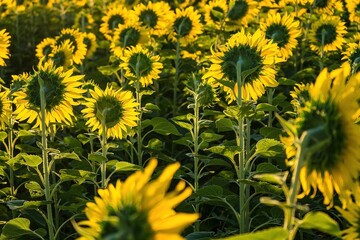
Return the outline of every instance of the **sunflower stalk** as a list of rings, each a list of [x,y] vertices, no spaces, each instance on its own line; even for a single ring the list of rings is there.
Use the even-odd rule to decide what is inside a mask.
[[[105,111],[103,113],[103,117],[101,121],[102,133],[101,140],[102,156],[104,157],[102,162],[101,163],[101,169],[100,167],[101,175],[101,188],[105,189],[107,185],[106,176],[106,160],[105,160],[107,157],[107,135],[106,116],[106,108]]]
[[[326,30],[324,29],[322,29],[321,36],[321,40],[320,55],[320,63],[319,61],[320,68],[320,72],[324,67],[324,52],[325,38]]]
[[[178,84],[180,76],[180,50],[181,52],[180,45],[180,40],[178,36],[176,44],[175,64],[175,75],[173,83],[173,116],[174,118],[177,114],[177,92]]]
[[[142,132],[142,122],[141,124],[142,118],[142,106],[141,108],[142,102],[141,103],[142,96],[140,92],[141,83],[140,80],[141,76],[140,67],[140,57],[138,54],[137,59],[136,65],[135,67],[136,81],[135,85],[136,89],[136,102],[138,103],[138,107],[139,117],[137,124],[137,149],[138,163],[141,167],[143,163],[142,161],[143,153],[142,147],[143,143]]]
[[[47,222],[48,228],[49,240],[53,240],[55,239],[54,234],[54,227],[52,211],[52,204],[51,206],[52,200],[51,193],[50,176],[49,172],[50,172],[48,156],[47,141],[46,125],[45,120],[46,114],[45,110],[46,106],[45,91],[44,85],[44,81],[39,75],[38,80],[40,88],[40,104],[41,124],[41,128],[42,150],[43,170],[45,194],[45,198],[47,202]]]

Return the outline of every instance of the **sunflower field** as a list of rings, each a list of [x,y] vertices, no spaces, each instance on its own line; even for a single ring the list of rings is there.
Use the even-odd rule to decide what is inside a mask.
[[[63,0],[0,0],[0,240],[183,240],[360,240],[360,0]]]

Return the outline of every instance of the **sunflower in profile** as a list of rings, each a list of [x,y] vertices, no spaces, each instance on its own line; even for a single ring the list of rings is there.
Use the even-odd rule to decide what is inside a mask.
[[[120,65],[120,67],[126,70],[125,76],[130,79],[134,79],[134,81],[140,81],[141,85],[145,87],[153,83],[153,80],[159,79],[159,75],[163,66],[158,55],[153,55],[145,48],[139,46],[135,47],[129,48],[125,50],[123,57],[121,57],[122,62]],[[138,66],[138,69],[135,67]]]
[[[111,137],[119,139],[125,138],[129,130],[129,129],[137,125],[138,115],[136,111],[137,104],[131,92],[130,91],[116,90],[109,86],[103,91],[98,86],[94,86],[94,90],[90,90],[91,98],[86,98],[85,107],[82,112],[88,120],[86,124],[93,132],[98,131],[100,136],[103,131],[102,122],[106,123],[105,124],[108,138]]]
[[[83,41],[86,46],[87,51],[86,56],[87,58],[91,58],[96,51],[98,46],[96,39],[96,35],[94,33],[88,32],[90,33],[82,33],[83,35]]]
[[[225,0],[213,0],[215,1],[210,1],[209,3],[204,5],[204,16],[206,24],[207,27],[213,28],[220,29],[222,24],[226,17],[228,10],[228,6]]]
[[[345,23],[341,21],[340,17],[336,16],[330,16],[322,15],[317,22],[313,23],[310,31],[309,38],[311,43],[310,48],[314,51],[321,55],[322,49],[324,52],[335,51],[342,48],[342,45],[346,42],[343,36],[347,33]]]
[[[346,7],[350,15],[349,16],[349,20],[354,23],[357,24],[360,22],[360,0],[346,0]]]
[[[229,10],[227,14],[227,22],[229,26],[229,30],[238,29],[241,27],[247,27],[249,22],[255,19],[259,12],[258,3],[257,1],[251,0],[230,0],[229,5]]]
[[[149,38],[148,31],[147,33],[146,29],[141,26],[140,26],[138,22],[133,22],[131,21],[130,23],[123,25],[119,25],[119,27],[115,29],[114,36],[110,45],[111,52],[115,55],[115,56],[120,57],[123,55],[123,51],[128,47],[129,47],[146,44],[148,42]]]
[[[7,126],[9,123],[9,119],[11,119],[12,111],[11,105],[12,105],[10,98],[9,100],[10,93],[9,89],[3,88],[2,86],[2,90],[0,92],[0,130],[5,130]]]
[[[93,28],[94,26],[94,19],[91,14],[85,11],[81,11],[76,14],[73,27],[76,29],[76,28],[81,29],[81,32],[86,32],[84,31],[89,30]]]
[[[115,29],[118,28],[119,24],[121,25],[126,24],[129,20],[130,19],[134,19],[134,21],[137,21],[136,16],[127,9],[122,6],[117,6],[113,5],[107,10],[106,15],[101,18],[102,22],[100,28],[100,32],[104,35],[106,39],[111,40],[112,40],[114,33]]]
[[[348,64],[351,68],[353,73],[359,72],[360,70],[360,42],[356,43],[353,43],[351,42],[347,44],[347,48],[345,52],[343,52],[344,57],[341,59],[347,61],[343,64]]]
[[[161,36],[167,34],[167,29],[168,30],[167,26],[169,21],[168,17],[171,10],[169,4],[165,2],[152,2],[150,1],[145,5],[141,3],[134,7],[134,11],[139,20],[141,26],[142,26],[148,31],[150,35]]]
[[[6,66],[4,59],[9,59],[9,56],[10,36],[6,31],[5,29],[1,30],[0,31],[0,66]]]
[[[303,191],[299,197],[309,195],[313,189],[313,198],[318,190],[324,195],[324,204],[332,206],[333,204],[334,193],[338,193],[341,198],[346,198],[348,188],[359,175],[360,169],[360,155],[357,153],[360,148],[360,125],[355,123],[355,120],[358,115],[359,105],[358,99],[360,95],[359,79],[360,75],[358,74],[351,77],[347,80],[349,72],[348,69],[340,68],[329,73],[327,69],[324,69],[317,78],[315,84],[311,85],[309,89],[309,93],[310,99],[298,111],[297,116],[294,120],[295,133],[288,133],[289,137],[281,138],[286,147],[287,159],[291,166],[293,164],[296,148],[294,144],[294,140],[302,135],[303,132],[317,128],[323,128],[323,133],[317,135],[309,144],[314,145],[318,142],[324,142],[306,158],[300,170],[300,180]]]
[[[292,97],[291,104],[295,107],[293,108],[298,109],[305,106],[305,104],[310,98],[309,92],[310,84],[306,84],[300,83],[302,84],[297,83],[295,86],[293,91],[290,91],[290,96]]]
[[[82,94],[86,91],[80,88],[82,84],[83,75],[73,75],[73,69],[64,72],[62,67],[54,68],[52,61],[46,62],[41,61],[36,72],[29,77],[24,79],[27,81],[22,91],[18,91],[14,93],[14,102],[16,105],[16,110],[13,112],[17,120],[22,121],[26,120],[30,124],[34,123],[33,128],[41,127],[41,118],[39,113],[41,107],[39,77],[44,81],[44,90],[46,105],[45,109],[46,113],[45,121],[47,128],[52,124],[59,123],[68,125],[72,123],[74,115],[72,107],[78,105],[77,101],[82,98]]]
[[[296,38],[300,36],[301,31],[300,30],[300,22],[295,20],[294,21],[294,17],[285,13],[282,17],[279,12],[274,14],[267,14],[266,21],[261,24],[261,30],[265,33],[265,37],[271,40],[278,45],[280,51],[278,56],[287,59],[293,54],[292,50],[296,47],[298,42]]]
[[[192,6],[184,9],[176,9],[174,15],[171,17],[172,21],[169,25],[171,29],[170,31],[169,38],[171,41],[175,42],[179,40],[181,45],[187,45],[195,41],[202,32],[202,25],[200,21],[201,16]]]
[[[180,163],[174,163],[166,167],[158,178],[150,181],[152,175],[157,165],[157,159],[151,159],[143,171],[137,171],[130,176],[122,183],[119,179],[115,185],[109,184],[108,188],[98,190],[99,197],[95,197],[95,202],[90,202],[86,204],[85,213],[87,219],[75,225],[75,229],[80,235],[79,240],[112,239],[164,240],[173,239],[180,240],[185,239],[180,234],[184,229],[198,219],[199,215],[190,213],[178,213],[173,209],[192,194],[192,190],[182,181],[177,184],[174,190],[168,192],[173,176],[180,167]]]
[[[47,59],[49,54],[51,53],[56,43],[55,39],[53,38],[44,38],[36,47],[36,57],[39,59],[41,59],[45,57],[45,59]]]
[[[243,27],[241,31],[233,35],[224,46],[219,46],[219,51],[215,52],[213,51],[210,60],[212,63],[208,71],[203,77],[204,79],[211,78],[218,80],[229,81],[235,83],[234,88],[233,89],[227,86],[223,87],[228,94],[229,98],[229,102],[236,100],[238,93],[237,76],[237,72],[236,68],[237,62],[241,62],[241,68],[242,72],[252,70],[254,71],[245,78],[241,88],[242,98],[246,100],[252,99],[256,101],[261,96],[265,93],[265,87],[275,87],[279,85],[275,78],[276,71],[275,66],[276,63],[283,61],[283,59],[277,57],[279,50],[276,44],[265,38],[265,36],[261,30],[257,30],[252,36],[250,33],[246,34]]]
[[[54,66],[57,67],[61,67],[61,65],[64,69],[62,70],[67,70],[69,67],[73,65],[73,49],[74,49],[70,41],[71,40],[66,39],[60,46],[55,46],[52,50],[50,54],[48,56],[48,61],[53,61]]]
[[[77,29],[74,29],[66,28],[61,30],[60,35],[55,38],[55,45],[57,46],[61,46],[65,40],[69,40],[71,44],[73,47],[73,59],[72,57],[73,62],[77,64],[81,64],[83,59],[84,59],[87,51],[86,46],[83,40],[83,36],[81,32]]]

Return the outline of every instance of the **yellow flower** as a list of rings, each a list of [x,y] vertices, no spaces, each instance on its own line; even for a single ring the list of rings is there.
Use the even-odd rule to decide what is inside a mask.
[[[121,59],[123,61],[119,66],[126,70],[126,77],[134,81],[140,81],[141,85],[145,87],[153,83],[153,79],[154,80],[158,79],[160,74],[163,67],[162,63],[160,63],[160,57],[157,55],[153,55],[145,48],[139,46],[135,47],[129,48],[125,50],[124,55]]]
[[[310,48],[320,54],[322,47],[324,52],[333,51],[337,50],[342,48],[342,45],[346,42],[343,36],[347,33],[345,23],[341,21],[340,17],[334,16],[321,15],[319,20],[312,24],[311,30],[309,36],[311,43]]]
[[[341,198],[344,198],[346,190],[354,180],[358,178],[360,169],[360,155],[357,153],[360,148],[360,125],[356,124],[355,120],[358,115],[359,105],[358,101],[360,94],[360,75],[358,74],[351,77],[347,80],[349,73],[349,69],[345,68],[340,68],[329,73],[327,69],[324,69],[317,78],[315,83],[309,87],[310,100],[305,103],[303,107],[299,108],[294,124],[296,130],[296,134],[299,138],[304,131],[320,127],[324,127],[325,134],[319,135],[319,140],[328,139],[328,141],[308,157],[305,162],[300,171],[300,179],[303,192],[299,197],[308,196],[313,188],[312,198],[318,190],[324,195],[324,204],[332,206],[335,192],[339,194]],[[292,164],[296,151],[294,144],[295,135],[289,134],[289,138],[283,138],[289,163]],[[314,139],[314,144],[318,140]]]
[[[81,64],[83,59],[85,58],[86,52],[86,46],[83,41],[83,36],[81,32],[77,29],[74,29],[66,28],[61,30],[60,35],[55,38],[56,43],[54,44],[57,46],[61,46],[65,40],[69,40],[73,48],[73,55],[72,59],[74,63],[79,64]]]
[[[179,182],[173,191],[168,192],[171,181],[175,173],[180,167],[180,163],[175,163],[166,167],[158,178],[150,181],[152,175],[157,165],[157,159],[152,159],[143,171],[138,171],[131,175],[122,183],[119,179],[115,185],[109,184],[108,188],[98,190],[99,197],[95,197],[95,202],[89,202],[85,209],[85,213],[87,220],[75,224],[75,228],[81,237],[77,240],[116,239],[160,240],[180,240],[185,239],[179,234],[188,226],[198,219],[199,214],[181,213],[175,212],[174,208],[192,194],[192,190],[183,181]]]
[[[85,123],[93,132],[98,131],[100,136],[103,132],[102,121],[105,124],[107,132],[107,137],[111,137],[121,139],[126,136],[130,128],[137,126],[138,114],[136,110],[137,105],[131,91],[115,90],[111,87],[107,86],[104,92],[98,86],[94,86],[94,90],[90,90],[91,98],[86,98],[84,104],[86,108],[82,109],[83,116],[89,120]]]
[[[74,26],[72,27],[76,28],[81,29],[82,32],[86,32],[85,31],[93,28],[94,23],[94,19],[91,14],[85,11],[80,11],[80,12],[76,14],[74,22]]]
[[[8,33],[7,33],[5,29],[1,30],[0,31],[0,66],[6,66],[4,59],[9,59],[9,49],[8,49],[10,45],[10,37]]]
[[[309,90],[310,84],[306,84],[300,83],[302,84],[296,84],[294,88],[294,91],[291,91],[290,94],[292,98],[291,103],[294,107],[295,109],[299,109],[300,107],[304,107],[305,103],[310,99],[309,92]]]
[[[16,1],[10,0],[0,0],[0,19],[5,19],[12,11],[16,9]]]
[[[83,35],[83,41],[86,46],[87,51],[86,56],[88,58],[92,57],[95,52],[96,52],[98,45],[96,39],[96,35],[94,33],[88,32],[90,33],[82,33]]]
[[[227,86],[222,87],[228,94],[229,98],[229,102],[236,100],[238,93],[237,76],[237,72],[236,68],[237,62],[241,62],[241,68],[242,72],[248,71],[252,69],[255,70],[246,77],[242,86],[242,98],[246,100],[252,99],[256,101],[261,96],[265,93],[265,87],[275,87],[279,85],[275,78],[276,71],[275,64],[284,60],[277,57],[279,50],[277,45],[267,40],[262,32],[258,29],[252,36],[250,33],[246,34],[243,27],[241,31],[233,35],[224,46],[220,46],[219,51],[215,52],[213,51],[210,59],[212,63],[208,71],[203,77],[204,79],[211,78],[224,81],[229,81],[234,83],[234,89]]]
[[[171,17],[172,21],[169,25],[171,28],[169,38],[171,41],[176,42],[178,38],[181,45],[187,45],[195,41],[202,32],[202,25],[200,21],[201,16],[192,6],[184,9],[176,9],[175,15]]]
[[[261,23],[261,30],[264,31],[266,38],[271,40],[278,45],[280,51],[279,52],[278,57],[286,59],[293,55],[292,51],[297,45],[298,42],[296,38],[300,36],[301,31],[300,30],[300,25],[299,21],[295,21],[293,16],[285,13],[282,17],[279,12],[275,14],[268,14],[266,18],[266,22]]]
[[[309,2],[311,3],[315,13],[321,15],[333,15],[335,11],[335,10],[340,11],[344,10],[343,9],[343,6],[341,2],[342,1],[330,0],[314,0]]]
[[[44,56],[46,60],[47,59],[49,54],[51,53],[56,43],[55,39],[53,38],[44,38],[36,47],[36,56],[38,59],[42,59]]]
[[[256,18],[259,12],[258,4],[256,1],[252,0],[230,0],[229,5],[229,11],[227,14],[227,22],[229,26],[229,30],[238,29],[243,27],[247,27],[249,22]]]
[[[4,88],[2,87],[3,90],[0,93],[0,130],[5,130],[8,125],[11,118],[12,113],[12,109],[11,107],[12,103],[10,99],[9,100],[10,93],[9,89]]]
[[[71,43],[69,39],[65,40],[65,42],[64,40],[60,46],[54,46],[54,47],[48,57],[47,61],[53,61],[54,66],[57,67],[61,67],[61,66],[66,70],[71,66],[73,65],[73,52],[74,48]]]
[[[228,10],[228,6],[226,0],[214,0],[209,2],[209,3],[204,5],[204,15],[206,26],[210,27],[214,27],[219,30],[221,26],[226,17]]]
[[[349,43],[347,44],[347,48],[345,52],[343,52],[344,57],[341,59],[347,61],[343,64],[349,64],[352,69],[353,73],[358,72],[360,71],[360,41],[356,43]]]
[[[359,12],[360,6],[360,0],[346,0],[346,7],[350,15],[349,16],[349,20],[353,23],[358,24],[360,21],[360,10]]]
[[[40,106],[41,108],[40,97],[40,86],[38,80],[40,77],[44,82],[44,86],[46,106],[45,108],[46,114],[45,121],[47,128],[52,124],[58,123],[67,125],[72,123],[74,115],[72,107],[78,105],[77,99],[81,99],[84,92],[81,88],[83,75],[73,75],[73,71],[72,69],[65,72],[62,67],[54,68],[52,61],[40,63],[37,71],[29,78],[24,80],[27,82],[22,91],[18,91],[14,93],[14,102],[16,105],[16,110],[13,112],[17,120],[22,121],[27,120],[28,123],[36,122],[33,127],[41,127]]]

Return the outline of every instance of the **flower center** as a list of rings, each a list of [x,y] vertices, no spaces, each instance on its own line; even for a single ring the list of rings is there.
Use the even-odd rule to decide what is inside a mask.
[[[222,16],[224,15],[224,11],[221,7],[217,6],[215,6],[210,12],[210,17],[214,22],[218,22],[222,20]],[[219,14],[215,14],[214,14],[215,12]],[[218,13],[222,13],[220,14]]]
[[[96,101],[95,110],[95,114],[97,118],[101,121],[103,119],[105,120],[105,124],[107,128],[111,128],[115,126],[115,125],[119,123],[119,121],[123,115],[123,108],[121,102],[119,102],[119,100],[112,96],[102,96]]]
[[[47,0],[40,0],[40,4],[43,5],[47,5],[49,1]]]
[[[64,40],[69,40],[71,44],[74,48],[73,52],[75,53],[77,50],[77,44],[76,39],[73,35],[69,34],[62,34],[56,41],[56,45],[59,46],[64,42],[66,41]]]
[[[279,24],[272,24],[267,28],[266,33],[266,38],[274,40],[272,41],[276,43],[277,43],[279,47],[284,47],[288,42],[290,36],[287,28],[286,27],[286,26]]]
[[[55,66],[60,67],[60,66],[64,66],[65,64],[66,57],[64,52],[63,51],[59,51],[54,54],[55,55],[51,58],[53,61]]]
[[[152,10],[151,9],[147,9],[143,11],[142,11],[139,17],[142,24],[142,26],[146,26],[150,28],[154,28],[156,25],[158,21],[158,17],[156,13]]]
[[[91,49],[92,43],[90,39],[86,37],[84,39],[84,44],[86,45],[86,49],[89,49],[87,50]]]
[[[140,77],[141,76],[147,76],[150,72],[152,68],[152,62],[151,60],[146,54],[142,53],[138,53],[132,55],[129,60],[130,69],[131,73],[135,75],[136,77],[136,69],[138,69]]]
[[[7,4],[3,3],[0,5],[0,13],[2,13],[6,12],[7,8],[8,8]]]
[[[330,44],[334,42],[336,39],[336,27],[331,24],[323,24],[316,30],[316,34],[315,35],[317,40],[321,43],[323,39],[323,34],[324,36],[324,45]]]
[[[124,18],[120,15],[114,15],[110,17],[108,21],[108,26],[109,24],[110,30],[114,31],[113,30],[118,27],[119,24],[124,24]]]
[[[48,45],[44,47],[42,53],[43,51],[43,54],[46,58],[52,51],[52,47],[49,45]]]
[[[328,0],[315,0],[315,7],[323,8],[327,7],[328,4]]]
[[[121,31],[120,36],[120,42],[124,48],[128,47],[129,46],[134,46],[139,42],[140,38],[140,33],[137,29],[130,27],[127,28]]]
[[[250,82],[253,80],[258,78],[261,71],[262,65],[262,59],[258,52],[254,49],[247,45],[239,45],[241,46],[236,46],[230,49],[228,52],[224,53],[222,68],[223,73],[231,80],[237,81],[236,66],[238,61],[241,61],[241,71],[243,72],[254,68],[260,66],[260,67],[250,74],[249,74],[245,80],[245,82]]]
[[[235,2],[235,3],[228,13],[228,15],[229,19],[233,20],[237,20],[241,19],[245,16],[247,12],[249,7],[247,2],[245,1],[239,0]]]
[[[50,111],[61,103],[64,99],[65,87],[62,82],[58,75],[53,72],[48,72],[41,70],[34,76],[33,76],[28,85],[26,90],[29,102],[31,106],[36,110],[40,109],[41,105],[40,98],[40,86],[38,80],[40,77],[44,83],[43,87],[45,96],[46,106],[45,110]]]
[[[125,206],[121,209],[116,211],[112,210],[109,211],[109,221],[104,221],[100,223],[101,228],[102,230],[99,239],[113,240],[117,239],[136,240],[153,240],[154,234],[150,224],[148,221],[148,216],[146,212],[139,211],[135,206]]]
[[[326,170],[332,170],[339,161],[346,142],[346,136],[344,132],[344,128],[338,108],[329,98],[326,102],[312,102],[309,108],[300,113],[299,120],[300,118],[299,127],[299,136],[306,130],[316,128],[320,126],[325,126],[325,132],[318,136],[315,136],[311,145],[315,145],[319,141],[329,138],[330,142],[322,146],[321,149],[317,150],[311,155],[311,159],[306,164],[310,173],[313,169],[324,174]]]
[[[190,34],[192,27],[192,21],[187,17],[178,17],[180,18],[176,19],[173,26],[178,36],[178,37],[182,37]]]

